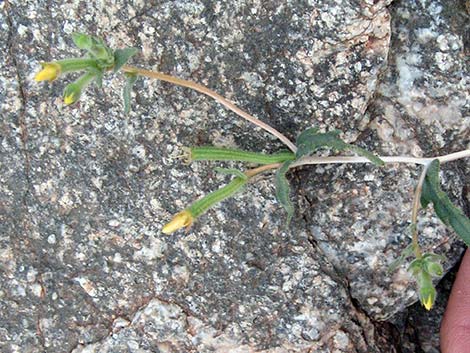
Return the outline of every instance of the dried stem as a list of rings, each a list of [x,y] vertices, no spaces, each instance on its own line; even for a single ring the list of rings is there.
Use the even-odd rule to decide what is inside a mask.
[[[422,258],[422,255],[418,240],[417,221],[418,213],[420,206],[420,200],[423,186],[428,168],[429,164],[424,165],[417,185],[415,189],[414,197],[413,201],[411,221],[411,226],[412,240],[413,250],[417,259]]]
[[[252,169],[249,170],[244,173],[246,176],[250,178],[256,175],[269,170],[278,168],[283,164],[281,163],[273,163],[275,164],[270,164],[259,167]]]
[[[425,165],[429,164],[432,160],[437,159],[442,163],[448,162],[467,157],[470,157],[470,150],[464,150],[462,151],[442,156],[427,158],[423,158],[403,156],[380,156],[378,157],[387,164],[401,163],[418,164]],[[332,157],[322,157],[309,156],[300,159],[292,164],[290,168],[298,167],[304,165],[327,164],[342,164],[365,163],[371,163],[371,161],[364,157],[355,156],[349,157],[342,156]]]
[[[249,121],[268,132],[279,139],[281,141],[291,150],[295,153],[297,149],[295,145],[283,134],[269,125],[254,117],[247,113],[225,98],[217,93],[199,84],[178,78],[158,72],[143,69],[126,65],[121,68],[125,72],[134,73],[139,75],[164,81],[174,84],[192,89],[204,94],[212,98],[238,115]]]
[[[126,65],[121,68],[125,72],[135,73],[141,76],[157,79],[195,90],[212,98],[224,106],[250,122],[270,133],[281,141],[295,153],[298,148],[283,134],[269,125],[245,112],[227,99],[215,92],[202,85],[186,80],[178,78],[158,72]],[[443,156],[431,158],[422,158],[402,156],[395,156],[380,157],[386,164],[395,163],[406,163],[427,165],[432,159],[439,159],[440,163],[444,163],[466,157],[470,157],[470,149]],[[292,164],[290,168],[311,164],[332,164],[339,163],[343,164],[358,163],[370,163],[369,160],[363,157],[340,157],[305,157]]]
[[[428,166],[432,160],[437,159],[442,163],[448,162],[466,157],[470,157],[470,149],[442,156],[431,158],[421,158],[401,156],[396,157],[384,156],[378,157],[387,164],[405,163],[420,164],[424,166],[424,168],[419,180],[415,193],[415,198],[413,204],[412,224],[415,223],[416,218],[419,207],[419,199],[421,194],[422,186],[426,172]],[[342,164],[365,163],[372,163],[370,160],[364,157],[345,157],[341,156],[333,157],[305,157],[293,163],[289,168],[293,168],[305,165],[330,164]],[[246,171],[245,174],[250,178],[260,173],[273,169],[279,168],[282,164],[280,163],[275,163],[266,165]]]

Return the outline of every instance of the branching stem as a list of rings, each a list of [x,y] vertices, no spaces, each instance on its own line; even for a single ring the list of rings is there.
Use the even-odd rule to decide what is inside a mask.
[[[429,163],[424,165],[419,179],[415,190],[412,209],[411,222],[411,226],[412,240],[413,250],[417,259],[421,259],[422,255],[418,240],[418,236],[417,221],[418,213],[420,206],[420,201],[422,190],[426,175],[428,169]]]
[[[420,200],[423,186],[428,168],[432,160],[438,159],[442,163],[448,162],[467,157],[470,157],[470,150],[465,150],[458,152],[432,158],[419,158],[402,156],[394,157],[378,157],[387,164],[402,163],[411,163],[424,165],[415,190],[412,207],[411,222],[412,245],[415,256],[418,260],[422,258],[422,253],[419,245],[418,238],[417,219],[420,206]],[[372,163],[369,159],[362,157],[345,157],[341,156],[335,157],[305,157],[292,164],[290,168],[298,167],[304,165],[343,163],[347,164],[352,163]],[[283,164],[279,163],[265,165],[254,169],[249,170],[245,173],[249,178],[266,171],[278,168]]]
[[[428,158],[424,158],[403,156],[380,156],[378,157],[387,164],[403,163],[427,165],[434,159],[438,159],[441,163],[445,163],[467,157],[470,157],[470,150],[464,150],[458,152],[442,156]],[[371,163],[371,161],[365,157],[355,156],[350,157],[344,156],[323,157],[309,156],[292,163],[291,168],[298,167],[304,165],[327,164],[342,164],[365,163]]]
[[[139,75],[164,81],[184,87],[192,89],[204,94],[212,98],[230,110],[259,127],[270,133],[284,143],[289,149],[295,153],[298,148],[283,134],[269,125],[254,117],[241,109],[227,99],[215,92],[202,85],[198,84],[194,82],[182,79],[158,72],[139,68],[127,65],[123,65],[122,69],[124,72],[135,73]],[[406,163],[427,165],[432,159],[439,159],[440,163],[445,163],[451,161],[470,156],[470,149],[443,156],[431,158],[423,158],[400,156],[380,157],[386,164],[395,163]],[[363,157],[305,157],[298,161],[292,164],[290,168],[311,164],[332,164],[339,163],[343,164],[358,163],[370,163],[369,160]]]
[[[212,98],[233,112],[268,132],[279,139],[281,141],[291,150],[295,153],[297,150],[296,146],[283,134],[269,125],[254,117],[241,109],[224,97],[202,85],[186,80],[178,78],[158,72],[143,69],[131,66],[125,65],[121,68],[124,72],[135,73],[139,75],[164,81],[177,85],[192,89],[204,94]]]
[[[280,167],[283,164],[281,163],[275,163],[271,164],[265,165],[252,169],[249,170],[244,173],[248,178],[251,178],[258,174],[272,169],[276,169]]]
[[[402,156],[379,156],[379,158],[385,162],[385,164],[407,163],[412,164],[419,164],[424,166],[424,170],[420,178],[417,188],[419,188],[418,202],[417,207],[419,207],[419,197],[421,194],[422,184],[424,181],[424,177],[428,166],[432,160],[437,159],[442,163],[448,162],[467,157],[470,157],[470,150],[464,150],[462,151],[442,156],[431,158],[422,158]],[[310,156],[302,158],[291,165],[290,169],[301,166],[306,165],[331,164],[347,164],[368,163],[372,163],[370,160],[364,157],[347,157],[343,156],[329,157],[320,157]],[[245,173],[249,178],[255,175],[272,169],[276,169],[280,167],[282,163],[273,163],[249,170]]]

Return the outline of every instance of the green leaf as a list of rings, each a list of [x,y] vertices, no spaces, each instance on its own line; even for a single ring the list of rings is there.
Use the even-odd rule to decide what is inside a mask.
[[[103,73],[104,72],[100,71],[95,75],[95,81],[98,88],[102,88],[103,80]]]
[[[389,273],[393,272],[400,266],[401,266],[406,259],[407,258],[412,255],[414,251],[414,247],[412,243],[410,243],[401,253],[399,257],[396,259],[389,265],[388,270]]]
[[[436,262],[433,262],[427,261],[424,263],[424,267],[427,273],[428,272],[431,276],[435,277],[439,277],[442,276],[443,272],[443,268],[442,265]]]
[[[361,148],[347,143],[339,138],[340,131],[335,130],[321,134],[317,128],[311,128],[302,132],[297,139],[296,144],[298,149],[296,155],[297,159],[304,156],[312,154],[317,150],[323,147],[330,148],[339,151],[350,150],[368,159],[376,165],[381,166],[385,163],[379,158],[367,150]]]
[[[423,271],[423,260],[421,259],[414,259],[410,264],[408,268],[408,271],[412,273],[415,276]]]
[[[239,170],[231,168],[226,168],[216,167],[215,170],[216,171],[220,173],[230,175],[234,175],[243,179],[246,180],[248,179],[248,176]]]
[[[102,88],[102,84],[104,73],[103,75],[103,70],[94,67],[90,67],[86,69],[88,70],[87,71],[91,73],[95,76],[95,82],[98,88]]]
[[[91,57],[97,60],[97,66],[104,70],[108,70],[114,66],[114,56],[113,52],[106,44],[101,38],[96,37],[92,37],[92,44],[87,50],[87,51]]]
[[[113,71],[115,72],[119,71],[120,68],[125,65],[130,58],[138,52],[139,51],[135,48],[127,48],[123,49],[118,49],[114,51],[114,66]]]
[[[75,45],[80,49],[85,50],[89,50],[93,44],[93,41],[92,36],[87,35],[82,33],[73,33],[72,35],[72,39]]]
[[[381,166],[385,165],[385,162],[378,157],[372,153],[360,147],[353,145],[348,144],[347,150],[348,149],[368,159],[374,164],[377,166]]]
[[[137,74],[133,73],[127,73],[125,74],[126,78],[126,82],[123,89],[123,93],[124,111],[125,114],[129,114],[131,106],[130,102],[131,98],[131,93],[132,87],[137,79]]]
[[[89,58],[96,60],[96,66],[100,69],[107,70],[114,66],[115,57],[113,52],[106,44],[101,38],[96,37],[92,36],[82,33],[72,33],[72,39],[76,46],[81,49],[87,51]]]
[[[439,160],[435,159],[431,163],[428,168],[423,186],[420,202],[423,208],[426,208],[429,203],[433,203],[435,213],[444,224],[453,228],[453,230],[457,233],[467,246],[470,246],[470,219],[464,215],[462,211],[453,204],[445,192],[440,187],[439,175],[440,165]]]
[[[423,259],[427,261],[436,262],[440,262],[445,261],[445,257],[444,256],[432,253],[427,253],[423,255]]]
[[[279,202],[283,207],[287,213],[287,218],[286,227],[289,225],[294,213],[294,207],[292,202],[289,196],[290,190],[290,186],[288,181],[286,177],[286,174],[289,168],[293,161],[286,161],[282,165],[277,171],[275,179],[276,193],[276,197]]]

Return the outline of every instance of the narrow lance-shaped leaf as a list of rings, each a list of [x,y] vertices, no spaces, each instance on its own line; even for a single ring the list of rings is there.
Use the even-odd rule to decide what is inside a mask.
[[[216,171],[223,174],[230,175],[235,175],[233,176],[239,177],[245,180],[249,179],[248,178],[248,176],[239,170],[237,169],[230,168],[226,168],[216,167],[215,170]]]
[[[196,201],[189,207],[187,209],[195,219],[196,218],[218,203],[232,196],[243,187],[247,183],[248,179],[244,178],[236,177],[228,184],[211,193],[200,199]]]
[[[295,155],[289,151],[284,151],[272,154],[267,154],[255,152],[209,146],[189,147],[189,159],[192,161],[241,161],[259,164],[264,164],[281,163],[286,161],[295,159]]]
[[[331,148],[338,151],[350,150],[368,159],[377,166],[385,165],[383,161],[372,153],[362,148],[347,143],[339,138],[340,131],[336,130],[324,133],[320,133],[317,128],[311,128],[302,132],[297,139],[296,144],[298,149],[296,155],[299,158],[310,154],[323,147]]]
[[[114,64],[113,71],[116,72],[120,70],[128,61],[131,57],[137,53],[139,51],[135,48],[127,48],[123,49],[118,49],[114,51]]]
[[[104,74],[102,69],[99,69],[95,67],[90,67],[86,69],[88,70],[87,71],[94,74],[95,78],[95,82],[98,88],[102,88],[103,78]]]
[[[123,89],[124,112],[127,115],[130,111],[131,103],[130,105],[131,93],[132,87],[137,79],[137,74],[133,73],[127,73],[125,74],[126,78],[126,82]]]
[[[286,161],[282,165],[277,171],[275,179],[276,193],[276,197],[279,202],[287,212],[287,218],[286,227],[289,225],[294,213],[294,207],[292,202],[289,196],[290,190],[290,186],[286,176],[287,170],[288,172],[289,167],[292,163],[292,161]]]
[[[401,265],[402,265],[406,258],[412,255],[414,250],[414,246],[411,242],[401,253],[400,256],[396,259],[389,265],[388,270],[389,273],[393,272]]]
[[[439,175],[440,165],[439,160],[436,159],[431,162],[428,169],[423,186],[420,202],[424,209],[429,203],[433,203],[435,213],[444,224],[453,228],[453,230],[457,233],[467,246],[470,246],[470,219],[464,215],[462,211],[453,204],[445,192],[440,188]]]
[[[194,203],[184,210],[175,215],[171,221],[163,227],[162,232],[166,234],[169,234],[183,227],[189,228],[194,221],[196,219],[213,206],[225,199],[232,196],[241,189],[247,183],[248,179],[245,174],[243,178],[239,177],[234,178],[230,183],[194,202]]]

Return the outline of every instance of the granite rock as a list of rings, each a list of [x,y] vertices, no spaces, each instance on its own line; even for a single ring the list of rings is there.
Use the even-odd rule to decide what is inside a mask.
[[[200,94],[146,78],[138,80],[133,95],[133,112],[124,117],[120,96],[123,79],[120,75],[106,77],[103,89],[91,88],[76,106],[64,107],[60,97],[68,77],[46,85],[32,81],[39,62],[79,55],[69,39],[72,32],[81,31],[103,36],[112,47],[133,46],[143,49],[133,60],[140,65],[205,84],[294,139],[301,129],[314,125],[324,130],[343,129],[343,138],[384,154],[443,154],[468,145],[468,108],[459,75],[465,72],[465,58],[452,55],[464,51],[462,35],[445,14],[420,12],[434,21],[432,31],[445,36],[416,48],[425,58],[415,94],[407,98],[401,95],[400,66],[407,62],[402,32],[409,31],[403,13],[411,5],[398,2],[391,7],[394,30],[390,27],[389,1],[230,1],[133,2],[8,2],[1,3],[0,45],[7,58],[1,64],[0,181],[0,312],[0,351],[8,352],[396,352],[391,324],[378,322],[400,312],[416,299],[412,282],[403,270],[393,275],[385,274],[388,264],[406,246],[409,209],[417,170],[401,166],[379,169],[368,166],[303,168],[290,174],[298,214],[287,232],[270,175],[258,179],[241,193],[201,217],[188,234],[180,233],[167,237],[160,232],[162,225],[190,202],[225,183],[229,177],[213,172],[214,162],[185,165],[177,158],[181,146],[213,144],[270,152],[283,148],[280,143]],[[421,219],[423,245],[437,246],[452,262],[463,248],[429,211]],[[459,163],[444,171],[456,200],[467,181]],[[416,100],[451,114],[458,114],[451,126],[425,112],[417,113]],[[432,78],[441,72],[449,100],[435,94]],[[440,56],[431,56],[434,44],[450,52],[453,62],[448,68]]]
[[[464,43],[466,36],[468,14],[462,4],[455,12],[453,2],[431,1],[416,3],[401,1],[390,6],[393,28],[387,67],[381,76],[374,98],[370,100],[366,113],[368,124],[356,142],[368,147],[375,146],[380,155],[408,155],[423,157],[442,155],[465,149],[470,146],[470,85],[468,77],[469,60]],[[351,295],[370,316],[377,320],[385,320],[416,301],[416,291],[404,266],[393,274],[387,273],[388,267],[410,241],[409,223],[413,191],[421,169],[414,166],[398,166],[379,169],[366,166],[331,166],[305,170],[299,176],[299,189],[303,192],[300,209],[305,210],[304,217],[313,221],[309,222],[311,235],[340,273],[350,279]],[[420,213],[418,227],[423,250],[443,254],[448,260],[445,265],[448,270],[458,261],[464,246],[433,214],[432,207]],[[469,188],[468,161],[458,161],[443,166],[442,181],[454,201],[462,208],[468,211],[468,200],[463,191]]]

